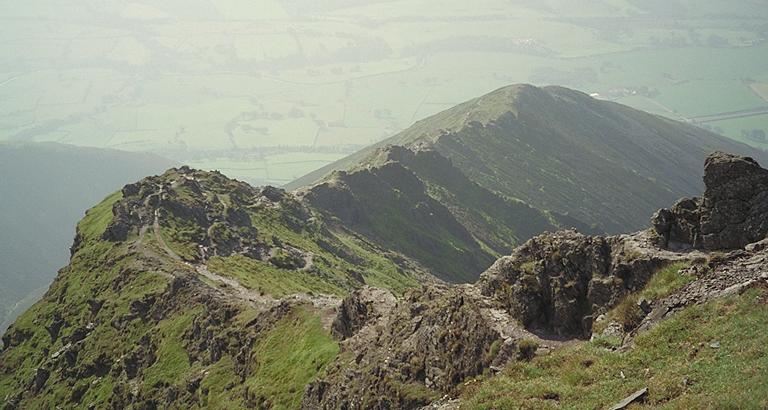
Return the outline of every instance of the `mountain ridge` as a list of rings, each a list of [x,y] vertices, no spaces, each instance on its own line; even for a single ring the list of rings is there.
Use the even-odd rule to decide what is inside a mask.
[[[653,212],[680,197],[697,195],[703,188],[699,175],[700,164],[710,152],[720,150],[748,155],[763,161],[768,157],[763,152],[698,128],[646,113],[615,103],[597,100],[581,92],[555,86],[539,88],[529,85],[514,85],[505,87],[422,120],[403,132],[288,184],[287,189],[305,188],[331,174],[333,170],[352,170],[369,166],[377,150],[388,145],[400,145],[415,149],[425,145],[449,159],[467,177],[490,191],[523,201],[537,209],[565,214],[603,231],[615,233],[641,229]]]
[[[687,306],[745,292],[743,303],[757,303],[768,262],[765,243],[756,243],[727,254],[698,250],[681,252],[664,247],[664,230],[650,229],[633,235],[589,236],[570,231],[538,235],[496,262],[476,284],[447,285],[438,281],[417,283],[419,265],[376,246],[317,213],[291,193],[268,187],[258,189],[215,173],[181,167],[125,187],[88,212],[78,227],[71,264],[62,270],[44,298],[23,315],[3,337],[4,349],[0,354],[0,392],[7,408],[53,408],[60,404],[111,408],[210,407],[218,404],[231,408],[421,408],[445,397],[475,399],[460,387],[486,374],[536,358],[539,347],[554,353],[592,335],[606,337],[615,329],[613,320],[622,320],[627,346]],[[713,181],[712,173],[739,174],[745,170],[727,156],[714,156],[705,181]],[[615,310],[636,294],[652,294],[649,311],[634,303],[632,316],[621,317]],[[758,180],[736,178],[735,185],[751,184],[765,192]],[[396,291],[370,291],[366,283]],[[705,191],[704,201],[726,188]],[[652,400],[669,401],[653,391]]]

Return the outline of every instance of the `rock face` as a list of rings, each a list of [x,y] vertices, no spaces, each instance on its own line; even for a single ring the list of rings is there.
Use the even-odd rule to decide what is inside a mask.
[[[338,309],[337,315],[332,324],[331,332],[334,337],[339,340],[347,339],[356,333],[366,325],[380,318],[391,310],[396,303],[396,298],[392,293],[386,290],[369,287],[366,287],[355,291],[342,301],[341,305]]]
[[[720,152],[716,152],[708,157],[705,163],[705,172],[704,179],[706,190],[701,198],[686,198],[679,201],[671,208],[659,210],[652,218],[654,229],[659,234],[662,247],[683,248],[690,247],[709,250],[727,249],[738,249],[763,239],[768,235],[768,170],[763,169],[754,159]]]
[[[306,409],[410,409],[422,407],[442,396],[467,379],[479,375],[490,366],[498,352],[500,336],[483,314],[474,297],[459,287],[429,286],[408,293],[400,303],[381,321],[374,321],[359,330],[342,344],[342,353],[323,379],[313,382],[307,389],[302,405]],[[358,296],[354,295],[342,304],[348,307]],[[341,315],[348,315],[342,310]]]
[[[355,291],[342,302],[332,326],[333,335],[341,341],[341,353],[322,379],[312,382],[305,392],[302,409],[416,409],[455,392],[458,386],[487,371],[496,371],[510,361],[529,359],[542,344],[547,349],[565,339],[587,337],[591,334],[593,317],[603,313],[618,303],[624,295],[642,289],[656,270],[672,261],[675,254],[651,246],[648,233],[607,237],[584,235],[571,230],[537,236],[515,250],[512,255],[499,260],[473,285],[429,285],[409,292],[399,300],[371,289]]]
[[[529,329],[564,336],[588,337],[591,332],[592,318],[614,305],[624,295],[645,285],[653,272],[667,262],[663,256],[633,249],[634,243],[631,239],[620,237],[587,236],[573,231],[563,231],[558,233],[539,235],[515,250],[512,255],[499,260],[482,275],[478,285],[485,294],[498,299],[509,313]]]

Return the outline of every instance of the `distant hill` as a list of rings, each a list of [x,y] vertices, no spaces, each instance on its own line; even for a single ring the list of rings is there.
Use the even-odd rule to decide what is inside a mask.
[[[150,174],[158,173],[173,165],[173,161],[154,155],[99,149],[83,148],[52,143],[24,144],[0,143],[0,245],[0,333],[42,294],[56,275],[57,270],[68,263],[69,250],[76,223],[82,216],[85,210],[122,185]]]
[[[447,159],[469,180],[490,192],[524,202],[537,209],[565,214],[598,230],[613,233],[636,230],[645,226],[653,212],[680,197],[700,194],[703,190],[700,165],[710,152],[720,150],[752,156],[767,163],[766,153],[693,126],[677,122],[614,103],[595,99],[581,92],[555,86],[540,88],[528,85],[512,85],[474,99],[418,122],[404,131],[384,141],[307,175],[287,185],[288,189],[306,188],[325,179],[333,179],[332,170],[355,171],[373,166],[379,149],[392,145],[419,150],[432,149]]]

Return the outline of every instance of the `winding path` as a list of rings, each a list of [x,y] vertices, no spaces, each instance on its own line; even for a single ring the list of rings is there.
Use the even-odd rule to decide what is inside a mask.
[[[270,309],[284,302],[303,303],[311,304],[321,318],[324,327],[329,330],[335,314],[335,310],[341,304],[341,299],[335,296],[319,295],[311,295],[300,293],[277,299],[269,295],[247,288],[234,278],[223,276],[209,270],[205,263],[193,263],[186,261],[167,244],[161,233],[160,214],[159,208],[155,208],[153,212],[153,219],[151,227],[154,238],[166,255],[176,261],[194,270],[200,275],[208,280],[203,282],[216,292],[224,297],[240,301],[257,310],[262,311]],[[144,250],[152,252],[144,244],[144,238],[150,226],[145,225],[141,228],[139,237],[136,244]],[[151,197],[155,195],[161,200],[164,191],[161,185],[157,192],[145,200],[145,207],[150,208]],[[313,265],[312,254],[304,257],[306,264],[304,270],[310,269]],[[159,273],[168,275],[165,271]]]

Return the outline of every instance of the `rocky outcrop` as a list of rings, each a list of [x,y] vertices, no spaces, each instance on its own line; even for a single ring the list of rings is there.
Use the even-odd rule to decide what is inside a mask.
[[[312,383],[306,391],[302,407],[306,409],[388,409],[397,408],[408,409],[419,408],[435,400],[469,378],[479,375],[492,364],[501,343],[499,334],[485,317],[474,297],[459,287],[431,286],[408,293],[383,321],[375,321],[365,326],[342,344],[342,352],[336,363],[328,369],[326,378]],[[340,316],[349,316],[348,312],[342,310]],[[346,305],[357,305],[348,301]],[[353,296],[351,300],[360,299]]]
[[[347,339],[372,322],[379,319],[393,308],[396,303],[396,298],[392,293],[386,290],[369,287],[366,287],[355,291],[343,300],[341,305],[338,309],[338,313],[332,324],[331,332],[334,337],[339,340]]]
[[[702,268],[695,266],[688,269],[689,274],[696,275],[696,279],[677,291],[652,304],[651,310],[638,327],[634,334],[640,333],[648,330],[670,315],[692,305],[704,303],[716,298],[734,294],[740,294],[752,287],[768,287],[768,239],[748,246],[744,250],[736,250],[723,255],[718,255],[711,257],[707,266]]]
[[[130,235],[139,235],[141,229],[152,225],[157,219],[160,230],[167,232],[170,242],[182,242],[190,249],[179,256],[189,262],[200,262],[216,256],[226,257],[234,255],[240,255],[270,263],[279,269],[294,270],[305,269],[312,255],[300,251],[295,247],[262,234],[254,225],[248,210],[263,209],[265,214],[273,213],[280,216],[280,222],[297,233],[313,223],[311,211],[284,190],[270,186],[255,188],[245,183],[229,179],[216,172],[201,172],[185,167],[171,170],[162,176],[149,177],[137,183],[126,185],[122,190],[122,198],[113,205],[113,217],[101,238],[113,242],[127,241]],[[72,248],[73,255],[81,246],[82,235],[78,235]]]
[[[557,233],[540,235],[515,250],[510,256],[502,258],[483,274],[478,284],[483,293],[499,300],[508,312],[528,328],[540,332],[564,336],[587,337],[591,334],[592,319],[618,302],[623,295],[641,288],[645,285],[654,271],[668,262],[667,257],[659,253],[642,251],[636,246],[634,238],[623,236],[610,237],[588,236],[572,231],[563,231]]]
[[[768,235],[768,170],[763,169],[754,159],[720,152],[716,152],[708,157],[705,163],[705,172],[704,179],[706,190],[701,198],[688,198],[678,201],[672,208],[659,210],[652,218],[653,227],[660,237],[660,245],[671,248],[694,248],[710,250],[726,250],[742,248],[748,244],[762,240]]]

